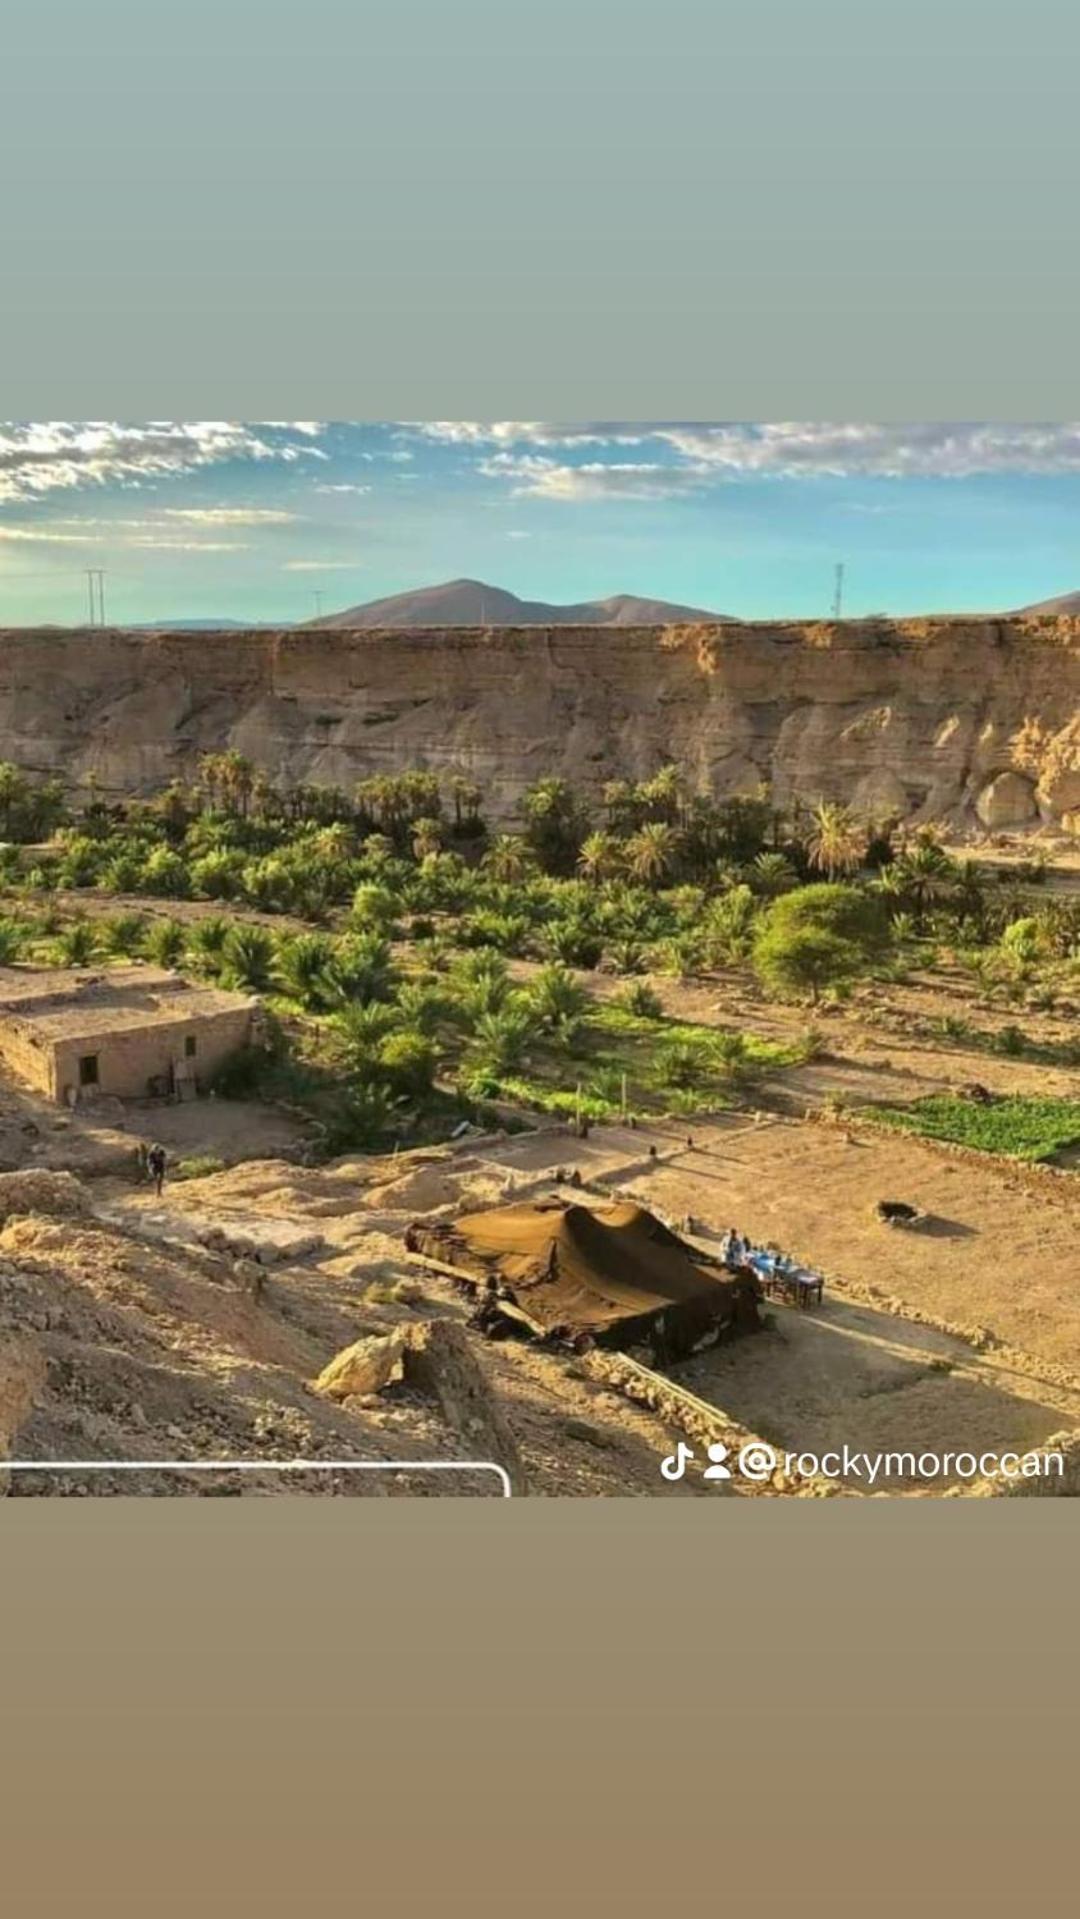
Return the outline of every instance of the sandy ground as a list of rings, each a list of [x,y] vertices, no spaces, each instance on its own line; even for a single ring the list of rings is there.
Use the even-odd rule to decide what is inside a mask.
[[[784,1450],[820,1452],[846,1444],[858,1450],[1026,1450],[1080,1423],[1080,1269],[1076,1259],[1072,1181],[961,1163],[918,1141],[858,1139],[835,1126],[740,1116],[694,1127],[690,1148],[683,1130],[599,1128],[584,1142],[553,1131],[474,1145],[455,1154],[376,1162],[357,1157],[320,1170],[268,1162],[167,1188],[160,1203],[144,1190],[115,1186],[109,1216],[136,1231],[191,1243],[216,1226],[245,1237],[268,1258],[300,1256],[331,1285],[352,1284],[360,1296],[411,1271],[401,1258],[401,1235],[410,1218],[551,1188],[560,1168],[638,1197],[677,1225],[692,1215],[694,1235],[706,1249],[729,1222],[759,1240],[773,1240],[824,1271],[828,1282],[822,1310],[804,1313],[774,1302],[767,1333],[689,1361],[675,1376],[693,1391]],[[661,1423],[577,1378],[564,1361],[514,1342],[484,1350],[543,1489],[656,1492],[659,1460],[672,1439]],[[880,1196],[905,1196],[930,1215],[918,1230],[896,1231],[878,1223],[873,1208]],[[461,1311],[451,1291],[424,1276],[425,1310]],[[592,1421],[604,1437],[567,1440],[567,1419]],[[940,1491],[956,1479],[947,1472],[935,1484]]]
[[[957,1326],[988,1329],[1005,1344],[1080,1373],[1080,1184],[1075,1175],[1044,1175],[991,1160],[959,1159],[915,1138],[861,1134],[855,1129],[765,1116],[759,1123],[740,1115],[707,1123],[692,1122],[692,1149],[680,1129],[595,1129],[588,1142],[560,1141],[559,1160],[635,1193],[675,1218],[691,1214],[715,1228],[733,1224],[759,1242],[775,1242],[840,1283],[878,1287],[882,1293]],[[509,1142],[491,1154],[501,1165],[540,1168],[551,1156],[551,1142],[540,1138]],[[881,1225],[873,1211],[879,1198],[904,1199],[930,1216],[919,1229],[904,1231]],[[626,1172],[641,1167],[651,1139],[661,1155],[655,1171]]]

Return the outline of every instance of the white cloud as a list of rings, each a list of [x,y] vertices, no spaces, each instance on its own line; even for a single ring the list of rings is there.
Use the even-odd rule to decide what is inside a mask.
[[[315,491],[324,495],[370,495],[373,491],[373,487],[369,484],[346,483],[324,483],[316,486]]]
[[[58,491],[112,482],[133,487],[154,476],[174,476],[230,460],[285,461],[327,456],[310,443],[311,422],[257,430],[241,423],[219,422],[174,423],[156,422],[146,424],[46,422],[0,425],[0,503],[33,499]]]
[[[125,542],[125,546],[142,550],[161,550],[211,553],[246,551],[251,550],[249,545],[239,542],[144,536],[139,535]]]
[[[552,424],[536,422],[417,422],[410,430],[423,438],[487,451],[481,471],[498,471],[493,462],[501,451],[524,468],[529,448],[653,445],[677,457],[671,474],[702,480],[760,476],[797,477],[965,477],[992,473],[1048,474],[1080,471],[1080,426],[1075,424],[916,423],[912,424],[816,423],[719,424],[655,422]],[[575,488],[553,479],[530,488],[563,497],[596,498],[618,493],[632,495],[632,481],[616,479]],[[503,464],[504,476],[515,478],[510,465]],[[575,470],[601,472],[600,465]]]
[[[532,537],[531,533],[525,530],[513,529],[507,531],[506,537],[511,540],[527,540]]]
[[[357,571],[361,569],[362,563],[348,561],[294,560],[283,563],[283,570],[302,572],[321,572],[333,570]]]
[[[568,502],[612,499],[655,501],[694,490],[701,483],[697,474],[657,463],[620,463],[590,462],[577,465],[563,464],[541,455],[497,453],[478,463],[484,475],[510,480],[512,494]]]
[[[1080,425],[1041,425],[968,423],[886,424],[777,423],[758,426],[665,427],[658,436],[702,472],[733,475],[772,474],[783,476],[957,477],[994,473],[1054,473],[1080,470]]]
[[[0,525],[0,542],[76,545],[90,546],[96,544],[95,537],[83,534],[34,530]]]
[[[282,525],[297,521],[301,516],[285,510],[249,508],[245,507],[213,507],[215,508],[163,509],[162,519],[175,520],[193,524],[212,526],[239,526]]]
[[[585,444],[636,445],[653,436],[654,430],[649,424],[584,422],[562,424],[538,422],[413,422],[409,430],[425,438],[450,444],[505,447],[534,445],[553,448]]]

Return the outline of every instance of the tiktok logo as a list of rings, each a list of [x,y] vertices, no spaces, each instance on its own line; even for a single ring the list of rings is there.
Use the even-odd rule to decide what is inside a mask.
[[[680,1440],[674,1455],[667,1456],[661,1463],[660,1470],[663,1477],[671,1482],[683,1479],[687,1462],[695,1457],[692,1449]]]
[[[680,1440],[674,1454],[667,1456],[661,1463],[660,1472],[667,1481],[678,1481],[684,1477],[687,1463],[696,1457],[692,1448]],[[711,1462],[702,1475],[706,1481],[717,1481],[730,1479],[732,1475],[728,1466],[723,1463],[729,1456],[729,1450],[722,1442],[714,1442],[707,1447],[707,1457]]]

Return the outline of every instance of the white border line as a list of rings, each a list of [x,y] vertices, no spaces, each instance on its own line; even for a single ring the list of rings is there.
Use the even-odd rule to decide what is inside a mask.
[[[296,1459],[281,1461],[241,1459],[131,1461],[127,1460],[59,1461],[9,1460],[0,1457],[0,1474],[24,1472],[53,1473],[81,1473],[163,1471],[190,1473],[208,1473],[230,1471],[245,1473],[266,1472],[424,1472],[469,1471],[495,1473],[501,1482],[501,1497],[512,1498],[510,1475],[503,1466],[491,1461],[341,1460]]]

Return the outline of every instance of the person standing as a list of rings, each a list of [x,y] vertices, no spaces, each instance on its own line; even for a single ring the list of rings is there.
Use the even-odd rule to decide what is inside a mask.
[[[156,1195],[160,1197],[162,1192],[166,1169],[166,1156],[165,1149],[159,1144],[154,1144],[147,1155],[147,1169],[154,1182]]]

